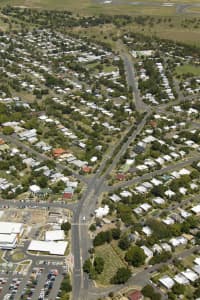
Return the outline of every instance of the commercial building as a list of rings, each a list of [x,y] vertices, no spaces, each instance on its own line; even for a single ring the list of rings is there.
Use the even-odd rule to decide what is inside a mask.
[[[46,231],[45,236],[45,241],[57,241],[61,240],[60,241],[65,239],[65,234],[63,230],[54,230],[50,231]]]
[[[67,246],[68,246],[68,242],[66,241],[57,241],[59,242],[51,241],[42,241],[32,240],[29,245],[28,250],[29,251],[44,252],[47,254],[52,255],[56,255],[63,256],[65,253]]]
[[[10,250],[15,248],[19,238],[22,235],[23,231],[23,225],[22,223],[4,222],[0,222],[0,249],[3,249]]]

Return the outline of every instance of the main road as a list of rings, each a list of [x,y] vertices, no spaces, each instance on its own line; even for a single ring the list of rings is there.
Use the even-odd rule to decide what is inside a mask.
[[[119,39],[117,44],[119,52],[124,64],[124,67],[126,75],[127,82],[128,86],[132,88],[135,107],[138,112],[150,111],[150,107],[144,103],[142,99],[141,100],[140,92],[138,88],[138,83],[136,71],[134,65],[133,57],[130,55],[125,45],[124,45]]]
[[[142,101],[140,97],[136,81],[136,77],[134,71],[133,64],[127,52],[123,51],[122,55],[127,76],[128,85],[133,88],[133,96],[135,100],[136,110],[139,112],[146,112],[143,118],[137,126],[133,125],[130,129],[131,134],[127,136],[127,140],[123,143],[118,152],[114,155],[116,149],[118,149],[122,140],[117,143],[115,147],[113,147],[108,155],[108,159],[104,159],[97,173],[91,177],[87,184],[87,188],[73,214],[72,233],[72,250],[74,257],[73,286],[73,294],[72,296],[73,300],[88,300],[91,281],[88,280],[88,276],[82,272],[82,267],[83,263],[88,257],[88,250],[91,248],[92,244],[89,234],[88,227],[91,221],[95,209],[101,194],[106,191],[106,181],[108,176],[116,166],[122,156],[130,145],[141,132],[146,124],[148,118],[151,114],[151,109],[146,106]],[[112,161],[105,171],[106,164],[109,158],[113,158]]]
[[[117,153],[113,158],[112,163],[108,167],[104,173],[101,172],[104,170],[106,164],[106,160],[104,160],[98,171],[90,180],[88,184],[87,188],[74,212],[73,216],[72,231],[72,250],[74,257],[73,287],[73,300],[81,299],[82,300],[87,300],[90,281],[88,279],[87,275],[82,272],[82,265],[85,260],[88,256],[88,250],[92,245],[91,240],[89,236],[88,229],[88,225],[90,224],[92,216],[97,205],[100,196],[106,189],[106,181],[108,176],[116,166],[121,157],[129,146],[132,141],[134,141],[137,136],[142,130],[145,125],[150,113],[149,111],[145,116],[132,133],[127,140],[121,147]],[[116,146],[116,147],[112,149],[108,157],[111,157],[114,152],[115,148],[118,148],[122,141],[119,141]],[[136,126],[134,125],[132,129]]]

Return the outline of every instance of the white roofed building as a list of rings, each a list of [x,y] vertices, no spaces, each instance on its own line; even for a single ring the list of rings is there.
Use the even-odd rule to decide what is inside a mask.
[[[191,209],[193,213],[198,214],[200,213],[200,204],[197,205],[192,208]]]
[[[190,269],[186,269],[185,271],[181,272],[182,275],[186,277],[189,281],[193,282],[197,280],[199,277],[195,272]]]
[[[175,275],[174,279],[177,283],[185,285],[190,283],[189,282],[189,281],[186,277],[179,273],[180,274]]]
[[[19,237],[23,234],[23,229],[24,231],[23,225],[22,223],[4,222],[0,222],[0,249],[5,249],[10,250],[15,248]]]
[[[63,256],[65,253],[66,249],[68,245],[68,242],[66,241],[42,241],[32,240],[29,245],[28,247],[28,251],[44,252],[49,254],[52,255],[59,255]]]
[[[159,279],[159,281],[165,288],[170,289],[173,287],[175,283],[174,280],[167,275],[163,276],[163,277]]]
[[[141,250],[142,248],[144,252],[147,257],[146,261],[150,260],[153,256],[153,251],[147,247],[145,246],[141,246]]]
[[[147,236],[151,236],[152,232],[151,228],[148,226],[144,226],[142,229],[142,230]]]
[[[107,215],[108,215],[109,211],[109,209],[108,205],[103,206],[105,207],[99,207],[99,208],[95,210],[95,214],[97,218],[101,218]]]
[[[194,263],[200,266],[200,257],[196,257],[198,258],[195,258]]]
[[[64,230],[53,230],[51,231],[46,231],[45,236],[45,241],[56,241],[63,240],[65,239],[65,235]]]

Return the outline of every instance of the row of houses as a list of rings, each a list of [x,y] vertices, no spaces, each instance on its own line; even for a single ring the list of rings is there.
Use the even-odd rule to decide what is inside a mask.
[[[187,268],[187,269],[179,273],[178,273],[173,277],[171,277],[167,275],[162,276],[159,280],[159,283],[168,290],[170,290],[175,284],[176,283],[183,285],[187,285],[192,284],[200,278],[200,260],[197,256],[195,259],[191,268]]]

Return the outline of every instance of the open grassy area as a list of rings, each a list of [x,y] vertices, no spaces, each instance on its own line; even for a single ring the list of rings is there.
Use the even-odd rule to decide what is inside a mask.
[[[184,258],[184,261],[181,263],[185,266],[183,267],[192,268],[194,265],[194,261],[196,257],[194,254],[192,255],[190,255]]]
[[[124,14],[131,15],[129,14],[156,15],[171,15],[176,13],[175,5],[169,6],[165,6],[162,4],[167,2],[166,1],[160,0],[155,0],[159,5],[152,5],[149,0],[146,0],[144,5],[144,1],[139,1],[133,5],[133,1],[129,0],[125,0],[117,1],[114,0],[112,4],[107,4],[98,2],[94,0],[56,0],[58,1],[50,0],[0,0],[0,6],[10,5],[15,6],[19,6],[32,8],[47,9],[56,9],[61,10],[63,9],[71,11],[82,14],[98,14],[102,13],[109,14]],[[189,0],[185,0],[184,2],[190,2]],[[197,0],[192,1],[195,3]],[[176,3],[180,2],[178,0]]]
[[[23,252],[16,252],[12,255],[12,259],[15,261],[18,261],[24,259],[25,256]]]
[[[179,66],[176,68],[176,72],[178,75],[182,75],[190,73],[191,74],[195,76],[200,76],[200,66],[196,66],[189,64],[184,64],[186,65]]]
[[[111,245],[107,244],[95,248],[95,254],[103,258],[105,262],[104,269],[102,273],[102,274],[99,275],[97,279],[97,283],[101,285],[109,285],[110,283],[111,278],[114,276],[118,268],[126,266],[120,258],[113,249]]]
[[[175,13],[175,5],[172,3],[168,5],[165,0],[155,0],[156,4],[152,5],[152,0],[141,1],[137,1],[135,4],[132,0],[123,0],[117,1],[113,0],[113,2],[107,4],[93,0],[56,0],[58,1],[50,0],[0,0],[0,5],[3,6],[9,4],[9,5],[39,8],[52,9],[64,9],[85,14],[92,13],[92,14],[105,13],[110,14],[121,13],[129,14],[134,13],[135,10],[141,14],[162,14],[166,15],[170,13]],[[195,10],[195,12],[198,12],[198,8],[194,7],[191,7],[191,11]],[[177,0],[175,4],[181,3],[182,5],[182,0]],[[191,0],[184,0],[184,3],[191,3]],[[192,4],[198,3],[198,0],[193,0]]]
[[[186,20],[184,13],[183,15],[172,15],[163,17],[162,20],[157,14],[153,18],[153,22],[149,21],[144,24],[137,24],[136,22],[130,23],[126,25],[119,29],[112,24],[106,24],[101,26],[97,26],[91,27],[89,31],[85,28],[78,27],[73,29],[75,33],[83,37],[88,36],[93,39],[97,41],[102,41],[110,45],[114,50],[115,46],[116,48],[115,41],[116,36],[119,36],[128,32],[134,32],[141,33],[147,36],[155,36],[159,38],[167,39],[192,45],[200,46],[200,35],[199,24],[197,27],[197,19],[191,16],[187,16],[188,24],[184,21]],[[135,15],[139,17],[139,9],[137,14],[135,10]],[[186,27],[182,25],[186,23]]]
[[[158,37],[166,39],[170,39],[175,41],[182,42],[199,46],[200,44],[200,31],[194,30],[196,31],[191,30],[187,30],[176,28],[171,29],[173,30],[166,30],[162,31],[158,30],[156,33]]]

